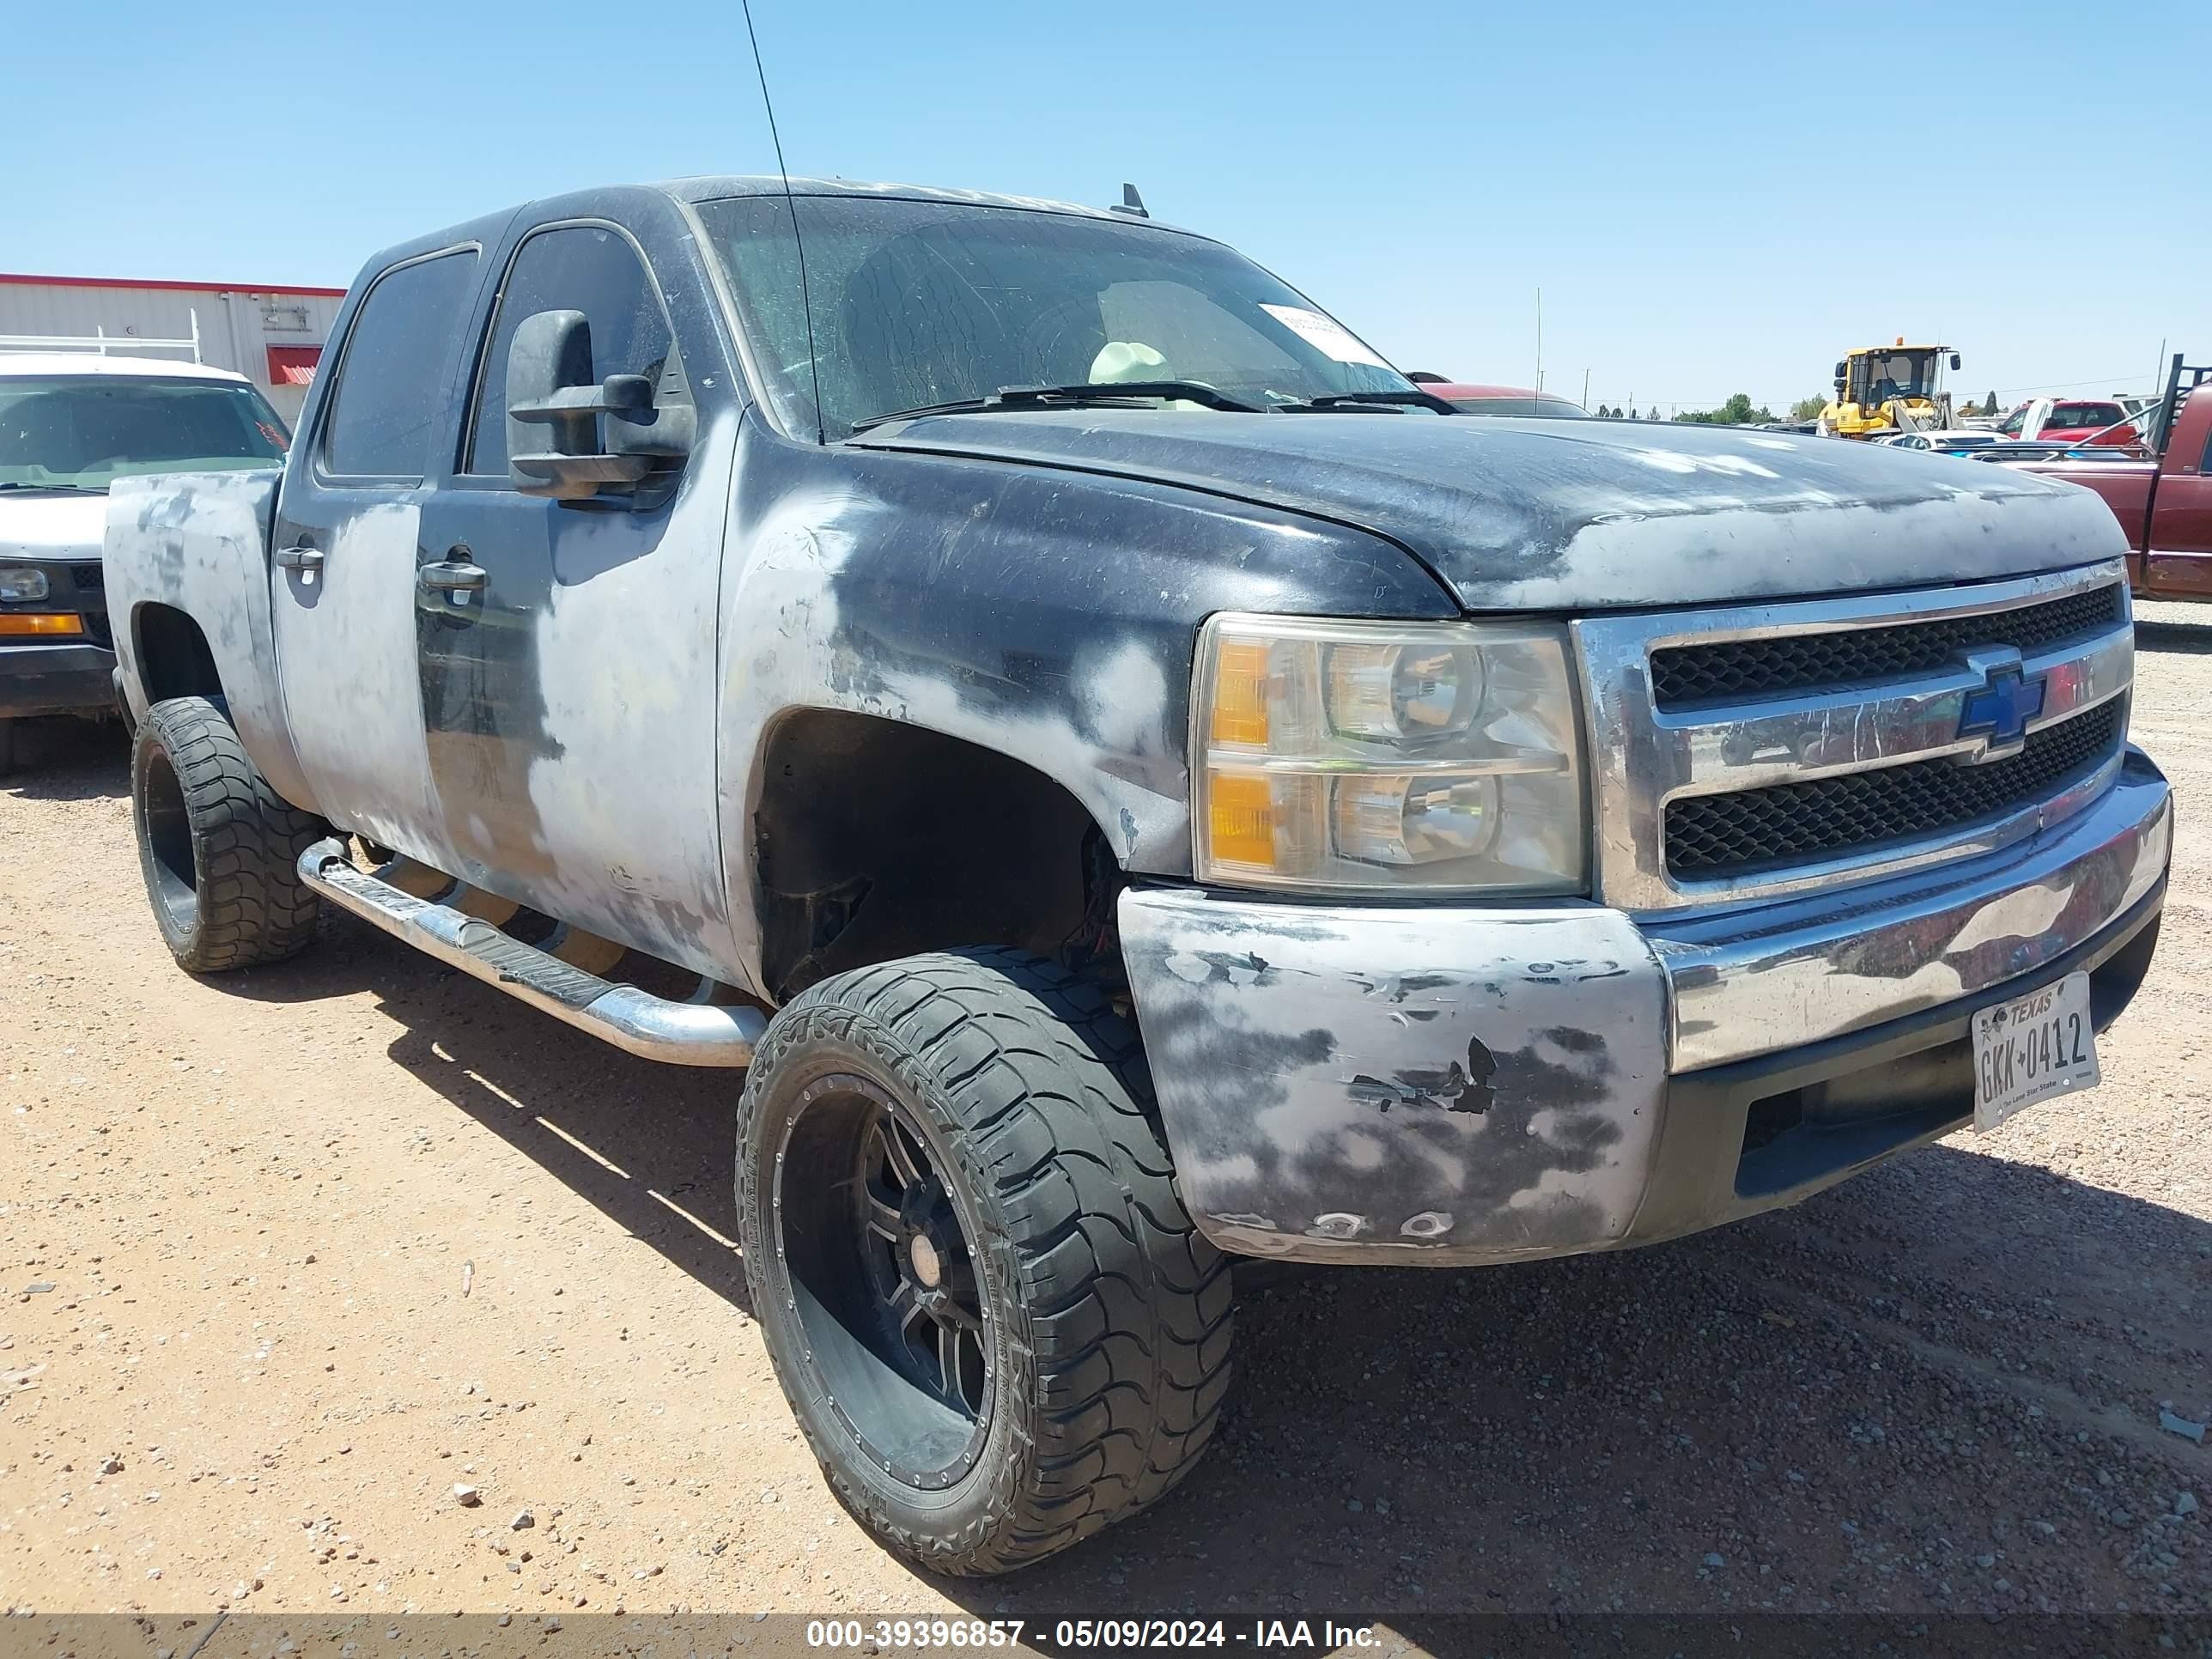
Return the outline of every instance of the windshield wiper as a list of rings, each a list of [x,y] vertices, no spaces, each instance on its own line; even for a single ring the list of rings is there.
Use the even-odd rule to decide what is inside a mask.
[[[854,423],[854,432],[889,422],[938,415],[971,412],[1086,407],[1139,406],[1144,400],[1162,399],[1194,402],[1218,411],[1263,413],[1258,406],[1231,397],[1201,382],[1164,380],[1115,383],[1088,383],[1049,386],[1008,386],[987,396],[905,409],[873,416]]]
[[[1277,406],[1289,412],[1321,412],[1364,406],[1396,406],[1427,408],[1441,414],[1455,415],[1461,412],[1443,398],[1415,387],[1401,391],[1385,390],[1327,394]]]
[[[97,486],[68,483],[48,483],[15,481],[0,482],[0,490],[28,490],[79,493],[107,493],[105,486]]]

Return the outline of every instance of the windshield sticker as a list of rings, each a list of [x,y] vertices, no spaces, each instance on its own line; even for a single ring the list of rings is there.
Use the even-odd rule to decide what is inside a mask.
[[[1334,320],[1316,311],[1307,308],[1274,304],[1262,304],[1261,308],[1307,342],[1336,362],[1389,368],[1389,365]]]

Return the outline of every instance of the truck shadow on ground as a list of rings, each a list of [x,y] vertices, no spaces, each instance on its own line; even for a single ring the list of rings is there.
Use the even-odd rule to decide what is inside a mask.
[[[68,801],[127,798],[130,792],[130,741],[118,720],[56,717],[20,720],[13,734],[14,753],[12,769],[0,777],[0,788],[27,800]]]
[[[733,1187],[734,1123],[743,1073],[659,1065],[627,1055],[345,916],[326,911],[314,948],[292,963],[209,981],[261,1001],[309,1003],[368,990],[402,1029],[387,1050],[391,1059],[745,1315],[751,1314],[737,1239]]]
[[[1486,1612],[1977,1610],[2202,1605],[2212,1581],[2201,1538],[2185,1560],[2145,1522],[2205,1476],[2201,1449],[2157,1428],[2159,1401],[2201,1417],[2212,1401],[2212,1227],[2191,1216],[1951,1143],[1927,1150],[1797,1208],[1656,1249],[1466,1273],[1339,1269],[1280,1279],[1241,1299],[1236,1382],[1212,1449],[1180,1490],[1146,1515],[1010,1580],[929,1580],[980,1617],[1147,1615],[1389,1621],[1440,1653],[1465,1644],[1436,1617]],[[740,1074],[662,1067],[619,1054],[343,917],[330,917],[316,951],[276,973],[230,977],[225,988],[286,1003],[371,992],[399,1028],[391,1058],[747,1316],[730,1174]]]
[[[2212,654],[2212,616],[2208,616],[2203,622],[2189,622],[2138,618],[2135,626],[2138,649],[2144,652],[2166,652],[2187,654]]]

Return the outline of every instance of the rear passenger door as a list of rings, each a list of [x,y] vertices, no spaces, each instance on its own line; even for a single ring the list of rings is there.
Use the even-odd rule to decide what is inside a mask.
[[[455,872],[481,886],[620,942],[713,973],[729,951],[719,843],[714,738],[720,557],[730,455],[706,418],[731,383],[713,339],[678,340],[659,276],[632,230],[605,220],[542,223],[516,242],[477,332],[473,391],[449,472],[427,504],[415,622],[422,739]],[[698,404],[701,436],[674,487],[567,501],[521,493],[508,474],[511,441],[544,447],[544,428],[509,427],[506,387],[509,346],[523,320],[546,311],[581,312],[590,328],[590,382],[635,373]]]
[[[432,864],[446,863],[441,816],[434,806],[416,690],[415,584],[422,508],[437,449],[452,429],[461,338],[481,281],[481,249],[465,244],[408,258],[382,271],[350,310],[335,354],[332,384],[319,389],[276,504],[272,605],[278,671],[289,727],[320,806],[334,823]]]

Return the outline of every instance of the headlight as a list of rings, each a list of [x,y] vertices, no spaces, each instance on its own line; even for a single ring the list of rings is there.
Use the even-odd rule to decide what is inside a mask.
[[[1354,623],[1227,615],[1212,617],[1201,631],[1194,691],[1194,865],[1200,880],[1346,890],[1473,890],[1524,894],[1579,893],[1586,889],[1586,793],[1577,708],[1564,629],[1538,625]]]
[[[0,602],[32,602],[44,599],[49,596],[50,587],[48,578],[43,572],[33,568],[9,568],[0,569]]]

